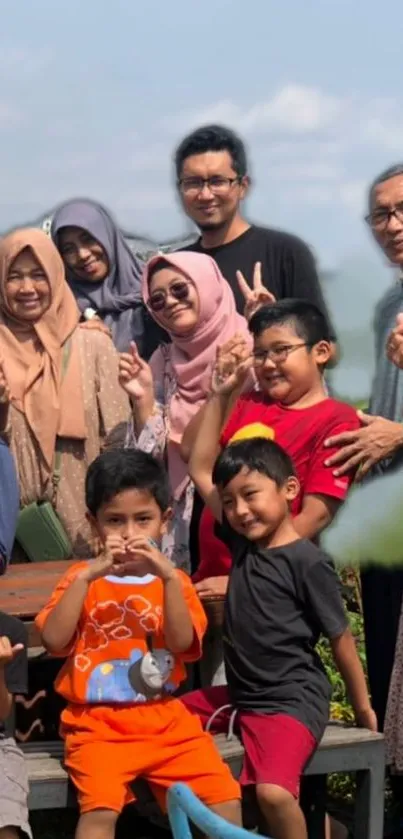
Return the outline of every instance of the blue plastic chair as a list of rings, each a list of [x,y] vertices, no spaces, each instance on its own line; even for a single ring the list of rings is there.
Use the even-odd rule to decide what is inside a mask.
[[[198,799],[186,784],[178,783],[169,788],[167,796],[167,806],[169,820],[174,839],[192,839],[189,820],[207,836],[211,839],[251,839],[251,835],[256,839],[267,839],[257,834],[252,834],[243,828],[233,825],[214,813]]]

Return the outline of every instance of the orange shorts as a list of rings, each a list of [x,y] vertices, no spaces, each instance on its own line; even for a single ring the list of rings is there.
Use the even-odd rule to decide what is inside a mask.
[[[62,713],[61,733],[65,740],[65,763],[72,781],[77,789],[80,810],[82,814],[100,808],[121,812],[124,806],[136,799],[129,785],[139,776],[147,780],[160,806],[164,810],[167,789],[175,782],[185,782],[207,806],[241,798],[240,787],[223,761],[210,735],[203,731],[199,718],[189,712],[180,700],[171,698],[166,701],[134,706],[69,706]]]

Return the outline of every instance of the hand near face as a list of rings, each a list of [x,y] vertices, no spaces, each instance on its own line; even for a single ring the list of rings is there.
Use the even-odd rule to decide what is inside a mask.
[[[240,335],[236,335],[223,346],[217,348],[216,359],[213,370],[211,386],[213,393],[225,396],[230,394],[237,388],[242,387],[252,366],[253,362],[249,348],[244,338]]]
[[[126,559],[124,565],[126,574],[138,575],[140,576],[149,573],[154,575],[166,582],[175,574],[175,568],[168,558],[162,553],[152,540],[146,537],[140,536],[134,538],[126,544]]]
[[[252,285],[250,286],[241,271],[237,271],[236,274],[239,288],[243,295],[245,301],[244,314],[245,319],[249,322],[256,311],[262,307],[276,302],[274,295],[263,285],[262,276],[261,263],[257,262],[254,267]]]
[[[121,353],[119,359],[119,382],[121,386],[129,396],[131,398],[136,401],[141,401],[154,393],[153,375],[150,366],[140,357],[136,345],[133,341],[130,347],[130,353]]]
[[[103,550],[99,557],[89,562],[87,567],[80,573],[79,577],[89,583],[108,575],[123,576],[125,572],[124,567],[124,563],[126,559],[126,551],[125,544],[122,538],[118,536],[108,536],[105,543]]]

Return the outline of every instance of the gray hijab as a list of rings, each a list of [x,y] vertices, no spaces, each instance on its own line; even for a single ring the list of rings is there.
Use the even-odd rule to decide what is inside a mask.
[[[66,277],[82,313],[87,308],[93,308],[111,330],[114,343],[119,351],[127,351],[131,341],[136,341],[140,354],[144,356],[144,340],[146,313],[142,300],[141,283],[143,264],[131,251],[120,230],[108,212],[100,205],[93,201],[83,199],[70,201],[60,206],[53,216],[51,227],[51,236],[55,244],[59,249],[58,234],[63,227],[79,227],[86,231],[100,243],[106,252],[109,261],[110,271],[105,280],[99,283],[86,282],[77,276],[72,269],[66,266]]]

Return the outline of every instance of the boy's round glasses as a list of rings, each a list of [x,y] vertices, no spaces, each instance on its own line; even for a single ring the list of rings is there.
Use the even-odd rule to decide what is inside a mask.
[[[310,343],[305,342],[293,345],[283,345],[270,348],[266,350],[255,350],[252,354],[255,365],[263,365],[267,359],[274,362],[280,363],[285,361],[292,352],[300,348],[314,346]]]

